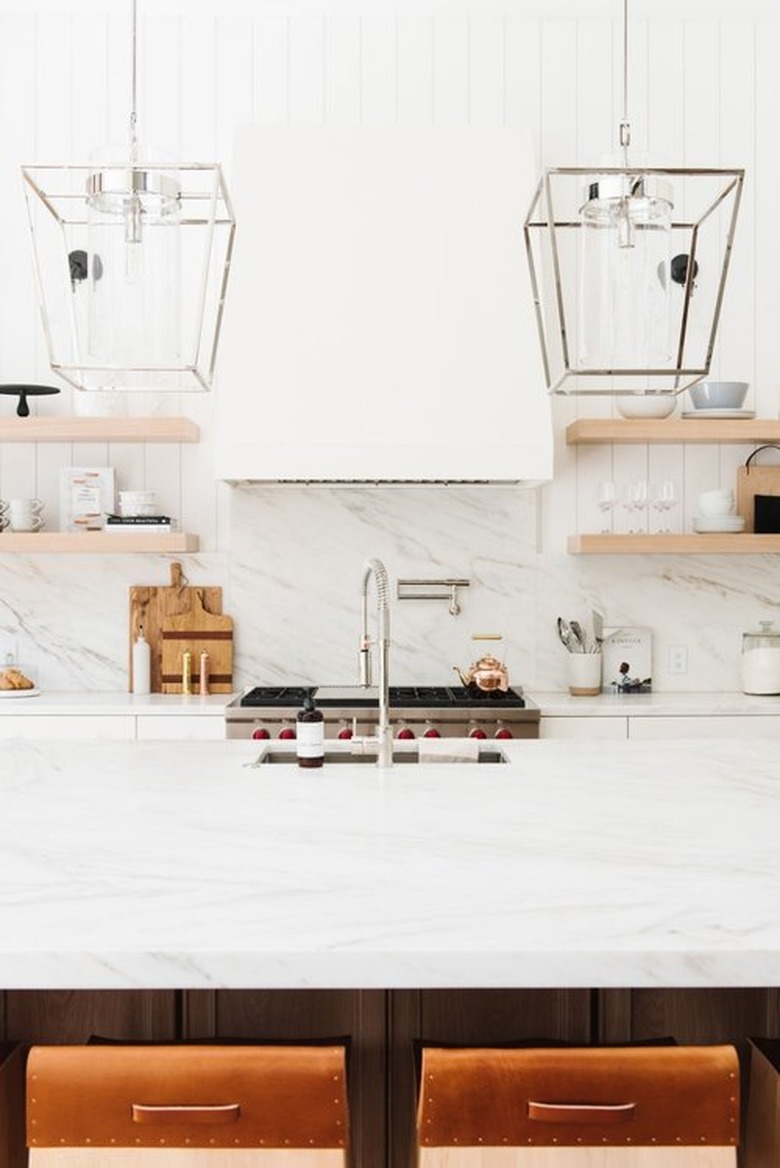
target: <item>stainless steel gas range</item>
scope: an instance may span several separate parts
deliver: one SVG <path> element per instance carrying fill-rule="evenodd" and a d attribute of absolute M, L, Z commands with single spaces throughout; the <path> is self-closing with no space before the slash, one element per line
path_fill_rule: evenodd
<path fill-rule="evenodd" d="M 483 739 L 539 738 L 539 708 L 517 688 L 480 693 L 463 687 L 389 686 L 390 719 L 394 737 L 399 739 L 425 737 L 471 737 Z M 378 714 L 378 693 L 376 688 L 357 686 L 329 687 L 254 687 L 229 704 L 226 713 L 226 738 L 290 739 L 295 737 L 296 716 L 307 694 L 311 694 L 324 715 L 326 739 L 343 739 L 375 733 Z"/>

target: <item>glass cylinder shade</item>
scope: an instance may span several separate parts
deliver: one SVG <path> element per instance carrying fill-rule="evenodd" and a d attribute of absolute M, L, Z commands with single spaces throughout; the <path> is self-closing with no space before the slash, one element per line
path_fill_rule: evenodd
<path fill-rule="evenodd" d="M 90 360 L 131 368 L 145 365 L 175 365 L 181 358 L 180 251 L 180 187 L 170 176 L 141 169 L 116 169 L 95 171 L 88 180 L 87 251 L 89 301 L 87 343 Z"/>
<path fill-rule="evenodd" d="M 640 365 L 649 368 L 666 367 L 673 359 L 671 331 L 670 273 L 672 212 L 671 187 L 668 183 L 651 182 L 644 176 L 621 175 L 589 184 L 588 197 L 581 210 L 579 273 L 579 319 L 578 336 L 580 361 L 594 368 L 617 369 Z"/>

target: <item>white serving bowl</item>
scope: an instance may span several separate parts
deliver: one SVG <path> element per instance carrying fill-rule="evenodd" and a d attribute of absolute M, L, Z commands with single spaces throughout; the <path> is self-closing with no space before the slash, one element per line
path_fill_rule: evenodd
<path fill-rule="evenodd" d="M 735 504 L 734 493 L 732 489 L 716 489 L 700 493 L 698 497 L 698 516 L 705 517 L 725 516 L 733 514 Z"/>
<path fill-rule="evenodd" d="M 692 404 L 695 409 L 741 409 L 748 391 L 749 383 L 732 381 L 704 381 L 690 388 L 689 392 Z"/>
<path fill-rule="evenodd" d="M 616 403 L 619 413 L 626 418 L 663 418 L 668 416 L 674 411 L 677 401 L 676 397 L 670 394 L 658 395 L 654 394 L 638 395 L 620 395 L 616 397 Z"/>

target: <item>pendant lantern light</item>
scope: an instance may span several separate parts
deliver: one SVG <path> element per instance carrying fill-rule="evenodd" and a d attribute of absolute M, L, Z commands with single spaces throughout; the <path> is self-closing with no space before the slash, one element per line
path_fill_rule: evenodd
<path fill-rule="evenodd" d="M 545 375 L 550 392 L 558 394 L 678 394 L 709 374 L 734 237 L 744 175 L 741 169 L 673 168 L 639 165 L 629 158 L 631 138 L 628 116 L 628 0 L 623 0 L 623 113 L 619 126 L 620 154 L 606 166 L 549 168 L 538 183 L 525 224 L 525 237 Z"/>
<path fill-rule="evenodd" d="M 76 388 L 88 390 L 206 390 L 211 389 L 235 228 L 234 217 L 221 169 L 217 164 L 169 162 L 139 145 L 137 134 L 137 1 L 132 0 L 132 57 L 129 132 L 126 148 L 98 150 L 86 165 L 34 165 L 21 168 L 33 245 L 37 289 L 51 368 Z"/>

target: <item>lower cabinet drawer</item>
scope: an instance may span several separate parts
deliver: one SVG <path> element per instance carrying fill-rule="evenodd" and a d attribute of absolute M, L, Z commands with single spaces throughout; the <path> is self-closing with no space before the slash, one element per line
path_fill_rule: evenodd
<path fill-rule="evenodd" d="M 703 738 L 716 738 L 749 739 L 762 738 L 780 739 L 780 715 L 748 715 L 711 717 L 712 716 L 673 716 L 633 717 L 629 719 L 629 737 L 636 740 Z"/>
<path fill-rule="evenodd" d="M 188 716 L 180 715 L 152 716 L 138 715 L 136 721 L 136 731 L 138 740 L 164 740 L 187 741 L 223 740 L 226 736 L 225 721 L 223 716 Z"/>
<path fill-rule="evenodd" d="M 135 736 L 135 718 L 131 715 L 121 716 L 69 715 L 11 715 L 0 716 L 0 739 L 5 740 L 15 738 L 38 739 L 52 738 L 59 739 L 93 739 L 132 740 Z"/>
<path fill-rule="evenodd" d="M 539 738 L 545 739 L 625 740 L 628 736 L 626 717 L 598 716 L 576 716 L 544 717 L 540 718 Z"/>

